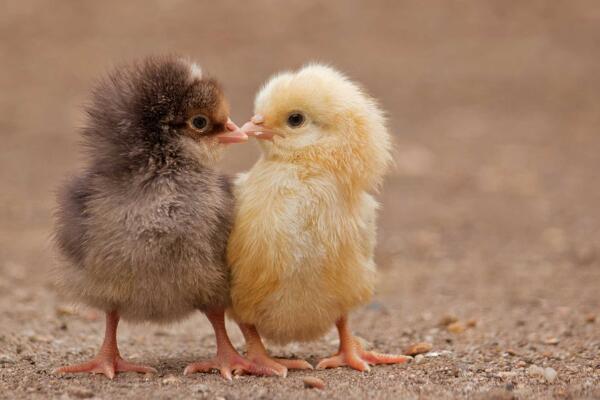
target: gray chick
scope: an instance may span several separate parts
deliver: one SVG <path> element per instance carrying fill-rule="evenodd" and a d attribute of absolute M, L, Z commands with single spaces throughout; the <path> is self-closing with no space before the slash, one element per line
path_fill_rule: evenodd
<path fill-rule="evenodd" d="M 169 322 L 181 319 L 195 310 L 203 311 L 214 328 L 217 344 L 217 356 L 211 360 L 189 365 L 185 373 L 218 369 L 225 378 L 231 379 L 232 371 L 266 374 L 271 372 L 256 367 L 238 354 L 228 338 L 224 322 L 224 310 L 229 304 L 229 269 L 226 263 L 225 252 L 231 225 L 234 202 L 229 180 L 213 168 L 226 143 L 244 142 L 248 138 L 229 118 L 229 111 L 219 82 L 203 75 L 197 64 L 171 57 L 153 57 L 115 70 L 95 88 L 87 113 L 87 122 L 82 132 L 88 162 L 83 171 L 63 187 L 59 194 L 55 233 L 56 243 L 65 261 L 59 267 L 58 286 L 64 294 L 77 301 L 102 310 L 106 313 L 106 330 L 103 344 L 96 357 L 87 363 L 59 368 L 58 373 L 81 372 L 102 373 L 111 379 L 120 371 L 154 372 L 154 368 L 130 363 L 121 358 L 117 345 L 116 332 L 120 317 L 133 321 Z"/>

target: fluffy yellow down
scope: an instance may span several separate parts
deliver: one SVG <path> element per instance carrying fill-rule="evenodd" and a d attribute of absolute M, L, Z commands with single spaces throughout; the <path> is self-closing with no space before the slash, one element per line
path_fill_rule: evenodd
<path fill-rule="evenodd" d="M 273 143 L 262 143 L 264 155 L 249 172 L 240 176 L 236 183 L 237 211 L 228 249 L 228 259 L 232 269 L 232 316 L 240 322 L 255 324 L 261 336 L 279 343 L 316 339 L 330 329 L 339 317 L 369 300 L 374 290 L 375 268 L 373 257 L 377 203 L 369 192 L 377 188 L 390 160 L 390 141 L 383 117 L 375 102 L 356 85 L 332 68 L 311 64 L 297 72 L 279 75 L 269 81 L 256 97 L 255 112 L 264 116 L 266 126 L 281 133 L 285 138 L 277 136 Z M 308 119 L 302 127 L 293 129 L 285 124 L 290 112 L 302 112 Z"/>

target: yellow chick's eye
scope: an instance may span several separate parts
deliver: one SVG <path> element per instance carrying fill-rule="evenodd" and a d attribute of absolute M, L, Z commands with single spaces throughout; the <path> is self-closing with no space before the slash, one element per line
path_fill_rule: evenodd
<path fill-rule="evenodd" d="M 306 118 L 302 113 L 298 112 L 293 112 L 288 116 L 287 121 L 287 125 L 292 128 L 297 128 L 301 126 L 305 123 Z"/>
<path fill-rule="evenodd" d="M 200 132 L 203 132 L 207 130 L 209 126 L 209 121 L 207 117 L 203 115 L 199 114 L 189 119 L 188 122 L 189 126 L 193 129 Z"/>

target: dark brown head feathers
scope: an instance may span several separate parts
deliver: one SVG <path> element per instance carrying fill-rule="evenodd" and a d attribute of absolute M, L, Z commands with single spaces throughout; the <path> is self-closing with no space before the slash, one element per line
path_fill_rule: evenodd
<path fill-rule="evenodd" d="M 211 130 L 203 133 L 203 137 L 222 132 L 229 113 L 220 84 L 213 78 L 205 77 L 196 65 L 183 59 L 163 56 L 164 57 L 150 57 L 129 65 L 118 67 L 97 85 L 93 92 L 92 100 L 86 109 L 88 117 L 83 133 L 85 143 L 92 157 L 128 154 L 132 163 L 137 164 L 147 162 L 149 158 L 154 162 L 175 154 L 181 146 L 181 137 L 201 138 L 197 131 L 190 130 L 186 122 L 196 114 L 206 115 L 211 121 Z"/>

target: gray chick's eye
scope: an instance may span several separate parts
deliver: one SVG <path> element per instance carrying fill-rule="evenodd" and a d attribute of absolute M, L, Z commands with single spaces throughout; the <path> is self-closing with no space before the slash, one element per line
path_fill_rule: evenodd
<path fill-rule="evenodd" d="M 194 117 L 190 120 L 190 125 L 195 129 L 199 131 L 204 131 L 208 126 L 208 118 L 202 115 L 199 115 Z"/>
<path fill-rule="evenodd" d="M 294 112 L 288 116 L 287 121 L 288 126 L 295 128 L 299 127 L 304 124 L 305 120 L 305 116 L 303 114 L 296 112 Z"/>

